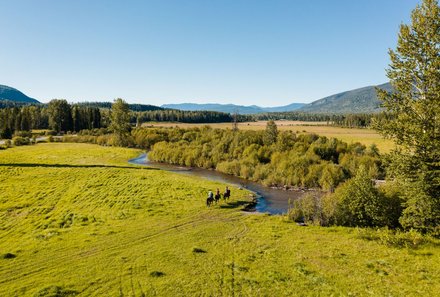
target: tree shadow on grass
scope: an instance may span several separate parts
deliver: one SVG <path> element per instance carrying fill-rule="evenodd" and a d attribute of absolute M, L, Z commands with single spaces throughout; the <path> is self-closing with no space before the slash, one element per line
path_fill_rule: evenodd
<path fill-rule="evenodd" d="M 232 209 L 241 207 L 245 207 L 245 206 L 249 205 L 250 202 L 245 200 L 239 200 L 237 201 L 231 202 L 227 202 L 227 204 L 225 205 L 220 205 L 220 208 L 227 209 Z"/>
<path fill-rule="evenodd" d="M 73 164 L 53 164 L 31 163 L 8 163 L 6 164 L 0 164 L 0 167 L 26 167 L 30 168 L 35 167 L 60 168 L 113 168 L 120 169 L 149 170 L 160 170 L 160 169 L 149 167 L 124 166 L 110 165 L 99 165 L 91 164 L 87 165 Z"/>

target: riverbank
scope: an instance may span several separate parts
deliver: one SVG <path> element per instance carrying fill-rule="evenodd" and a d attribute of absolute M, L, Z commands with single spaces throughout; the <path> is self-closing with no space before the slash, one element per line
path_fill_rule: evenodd
<path fill-rule="evenodd" d="M 142 153 L 141 155 L 128 161 L 129 163 L 139 165 L 151 167 L 173 172 L 189 176 L 201 177 L 208 180 L 225 183 L 233 185 L 237 189 L 244 188 L 254 193 L 254 201 L 251 206 L 246 207 L 247 211 L 254 210 L 261 213 L 278 214 L 286 214 L 294 200 L 299 198 L 308 192 L 312 191 L 317 192 L 316 190 L 308 190 L 291 188 L 287 190 L 283 188 L 269 187 L 238 177 L 221 173 L 217 171 L 200 168 L 193 168 L 173 165 L 165 163 L 150 161 L 146 153 Z"/>

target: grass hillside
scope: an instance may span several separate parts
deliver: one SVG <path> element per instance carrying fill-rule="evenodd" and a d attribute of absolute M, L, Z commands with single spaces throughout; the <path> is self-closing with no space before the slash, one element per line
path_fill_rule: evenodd
<path fill-rule="evenodd" d="M 133 296 L 349 296 L 435 296 L 440 290 L 440 242 L 414 234 L 394 237 L 391 232 L 342 228 L 300 227 L 282 217 L 243 213 L 239 209 L 249 198 L 247 191 L 232 188 L 232 201 L 207 209 L 203 203 L 207 190 L 225 186 L 217 183 L 153 169 L 128 165 L 126 161 L 138 154 L 138 150 L 106 147 L 84 144 L 58 144 L 54 143 L 8 149 L 0 152 L 0 296 Z"/>
<path fill-rule="evenodd" d="M 380 111 L 381 102 L 377 98 L 376 87 L 383 89 L 387 91 L 391 91 L 393 87 L 388 83 L 377 86 L 369 86 L 357 89 L 340 93 L 323 98 L 306 105 L 298 110 L 302 112 L 321 113 L 329 113 L 333 114 L 344 113 L 368 113 Z"/>
<path fill-rule="evenodd" d="M 8 86 L 2 85 L 0 85 L 0 100 L 6 100 L 14 102 L 36 103 L 39 103 L 39 101 L 35 99 L 29 97 L 24 94 L 18 90 L 14 88 Z"/>

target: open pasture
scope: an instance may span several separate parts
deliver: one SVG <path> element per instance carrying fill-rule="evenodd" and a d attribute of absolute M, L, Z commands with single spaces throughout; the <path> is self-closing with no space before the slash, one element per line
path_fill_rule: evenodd
<path fill-rule="evenodd" d="M 440 243 L 436 240 L 414 234 L 403 237 L 394 236 L 390 232 L 347 228 L 302 227 L 288 221 L 285 217 L 244 213 L 240 209 L 249 199 L 249 192 L 232 187 L 232 199 L 210 208 L 205 207 L 206 191 L 223 185 L 205 180 L 127 164 L 126 160 L 139 154 L 139 150 L 104 147 L 86 144 L 51 143 L 8 149 L 0 152 L 0 296 L 138 296 L 428 296 L 435 296 L 440 290 Z"/>
<path fill-rule="evenodd" d="M 393 142 L 389 139 L 385 139 L 373 129 L 345 128 L 329 126 L 324 122 L 285 121 L 275 121 L 279 130 L 290 130 L 297 133 L 313 133 L 328 137 L 338 138 L 348 143 L 359 142 L 367 146 L 375 143 L 381 152 L 389 152 L 394 146 Z M 162 122 L 158 122 L 156 123 L 144 123 L 143 126 L 166 127 L 175 127 L 177 126 L 182 128 L 199 127 L 204 125 L 208 125 L 214 128 L 226 129 L 227 128 L 232 128 L 232 123 L 194 124 Z M 250 122 L 238 123 L 238 128 L 242 130 L 265 130 L 267 121 L 258 121 L 256 122 Z"/>

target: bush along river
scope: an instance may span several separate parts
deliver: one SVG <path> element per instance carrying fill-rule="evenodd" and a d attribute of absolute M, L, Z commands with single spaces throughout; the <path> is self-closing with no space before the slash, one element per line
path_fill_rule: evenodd
<path fill-rule="evenodd" d="M 186 175 L 195 176 L 211 180 L 230 184 L 240 188 L 245 188 L 253 192 L 256 196 L 256 200 L 255 211 L 263 213 L 278 214 L 283 214 L 288 212 L 289 204 L 294 200 L 302 196 L 307 192 L 304 190 L 289 190 L 267 187 L 255 182 L 254 182 L 241 178 L 211 170 L 200 168 L 185 167 L 172 165 L 164 163 L 150 161 L 147 154 L 142 154 L 138 157 L 127 161 L 132 164 L 141 165 L 168 171 L 175 172 Z M 230 195 L 234 195 L 233 191 Z"/>

